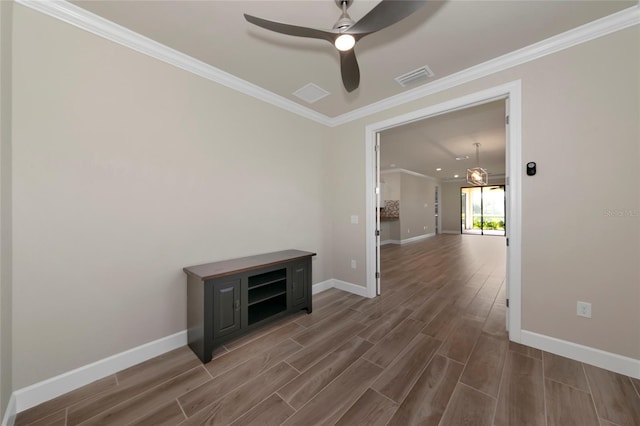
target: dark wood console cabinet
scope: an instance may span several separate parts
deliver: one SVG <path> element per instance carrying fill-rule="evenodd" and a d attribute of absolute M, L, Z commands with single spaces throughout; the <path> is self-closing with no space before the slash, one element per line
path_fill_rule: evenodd
<path fill-rule="evenodd" d="M 211 360 L 214 347 L 226 341 L 239 336 L 267 322 L 302 309 L 312 312 L 311 283 L 311 258 L 315 253 L 296 250 L 288 250 L 272 253 L 188 267 L 183 269 L 187 276 L 187 304 L 188 344 L 204 364 Z"/>

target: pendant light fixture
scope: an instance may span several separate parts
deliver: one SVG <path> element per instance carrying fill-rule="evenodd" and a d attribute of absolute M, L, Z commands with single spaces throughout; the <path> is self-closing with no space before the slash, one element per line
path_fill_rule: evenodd
<path fill-rule="evenodd" d="M 479 149 L 480 143 L 474 143 L 476 150 L 476 167 L 467 170 L 467 183 L 468 183 L 474 186 L 486 186 L 488 183 L 488 174 L 485 169 L 480 167 L 479 158 Z"/>

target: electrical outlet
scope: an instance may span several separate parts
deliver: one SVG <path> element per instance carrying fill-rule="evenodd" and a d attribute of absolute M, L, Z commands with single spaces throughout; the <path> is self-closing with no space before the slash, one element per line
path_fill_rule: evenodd
<path fill-rule="evenodd" d="M 351 224 L 358 224 L 359 222 L 359 217 L 356 215 L 351 215 Z"/>
<path fill-rule="evenodd" d="M 592 308 L 591 303 L 578 301 L 577 304 L 577 316 L 585 317 L 587 318 L 591 318 L 592 316 Z"/>
<path fill-rule="evenodd" d="M 352 259 L 351 262 L 351 267 L 352 269 L 356 269 L 357 267 L 356 260 Z"/>
<path fill-rule="evenodd" d="M 427 230 L 427 226 L 423 226 L 425 227 L 422 229 L 426 231 Z"/>
<path fill-rule="evenodd" d="M 408 227 L 407 231 L 408 235 L 410 233 L 410 229 Z"/>

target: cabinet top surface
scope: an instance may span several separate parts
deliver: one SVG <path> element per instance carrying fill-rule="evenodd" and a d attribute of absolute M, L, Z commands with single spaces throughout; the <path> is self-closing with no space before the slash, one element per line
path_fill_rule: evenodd
<path fill-rule="evenodd" d="M 307 257 L 315 256 L 315 253 L 298 250 L 285 250 L 282 251 L 216 262 L 192 266 L 183 268 L 183 272 L 196 277 L 205 280 L 221 277 L 279 264 Z"/>

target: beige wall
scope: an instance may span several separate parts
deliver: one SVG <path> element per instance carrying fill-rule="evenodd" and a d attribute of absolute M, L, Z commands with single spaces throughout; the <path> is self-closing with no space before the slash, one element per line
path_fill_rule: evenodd
<path fill-rule="evenodd" d="M 534 177 L 522 176 L 522 324 L 524 329 L 630 357 L 640 360 L 640 215 L 631 214 L 621 217 L 607 216 L 606 211 L 637 212 L 640 208 L 639 181 L 633 177 L 639 163 L 640 28 L 635 26 L 443 92 L 332 129 L 334 135 L 327 147 L 333 159 L 329 165 L 344 183 L 333 196 L 334 219 L 339 220 L 349 213 L 365 214 L 365 172 L 364 153 L 366 125 L 518 79 L 522 80 L 522 160 L 538 162 L 538 174 Z M 333 277 L 365 286 L 365 270 L 355 273 L 342 266 L 341 257 L 365 257 L 364 221 L 358 228 L 334 229 L 334 246 L 337 252 Z M 593 303 L 593 318 L 589 320 L 575 316 L 577 300 Z"/>
<path fill-rule="evenodd" d="M 639 163 L 639 30 L 637 26 L 331 130 L 16 5 L 14 11 L 13 68 L 13 151 L 12 156 L 13 286 L 0 292 L 0 303 L 13 288 L 13 360 L 13 390 L 185 329 L 185 296 L 182 266 L 291 247 L 319 252 L 314 262 L 314 282 L 334 278 L 365 286 L 365 197 L 364 128 L 368 124 L 521 78 L 523 97 L 522 161 L 538 161 L 538 176 L 523 177 L 522 306 L 524 329 L 640 359 L 640 214 L 640 191 L 634 172 Z M 592 301 L 594 318 L 589 321 L 575 316 L 575 300 Z M 7 322 L 2 319 L 1 351 L 6 351 Z M 350 215 L 359 215 L 359 225 L 350 224 Z M 350 259 L 357 260 L 358 269 L 350 268 Z M 0 220 L 6 221 L 4 202 Z M 4 175 L 7 158 L 0 161 Z M 593 169 L 604 170 L 593 179 Z M 3 387 L 7 372 L 2 364 Z"/>
<path fill-rule="evenodd" d="M 12 14 L 13 2 L 3 1 L 0 4 L 0 418 L 3 418 L 12 390 L 12 354 L 11 339 L 12 335 L 11 318 L 12 314 L 11 291 L 11 98 L 11 44 Z"/>
<path fill-rule="evenodd" d="M 383 199 L 400 201 L 400 216 L 398 221 L 381 222 L 381 242 L 391 240 L 396 242 L 429 234 L 435 233 L 435 188 L 437 184 L 436 180 L 401 171 L 383 172 L 380 177 L 384 182 L 382 186 Z"/>
<path fill-rule="evenodd" d="M 433 233 L 435 233 L 435 188 L 436 184 L 435 180 L 425 178 L 406 173 L 401 173 L 400 234 L 402 240 L 413 238 Z"/>
<path fill-rule="evenodd" d="M 14 7 L 13 210 L 14 216 L 13 349 L 14 390 L 19 388 L 186 329 L 186 296 L 184 266 L 295 247 L 319 253 L 313 261 L 313 282 L 325 281 L 331 260 L 325 181 L 327 172 L 322 148 L 330 132 L 327 128 L 138 53 L 21 6 Z"/>

